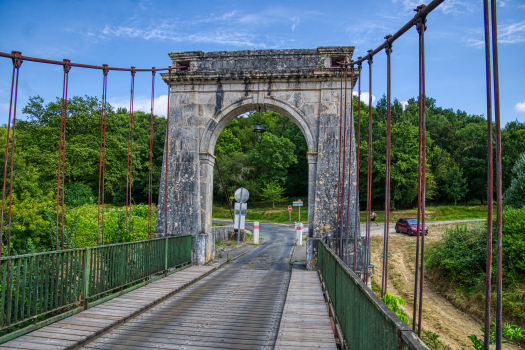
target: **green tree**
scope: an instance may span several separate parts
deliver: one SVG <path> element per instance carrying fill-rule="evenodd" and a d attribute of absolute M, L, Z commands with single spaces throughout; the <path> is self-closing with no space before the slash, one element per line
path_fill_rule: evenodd
<path fill-rule="evenodd" d="M 445 182 L 443 188 L 445 192 L 452 201 L 453 199 L 456 206 L 457 202 L 463 198 L 466 194 L 468 190 L 467 181 L 463 176 L 463 172 L 460 168 L 456 166 L 451 169 L 446 174 Z"/>
<path fill-rule="evenodd" d="M 297 158 L 294 153 L 295 145 L 288 139 L 284 137 L 278 137 L 272 134 L 268 134 L 264 136 L 263 140 L 254 147 L 252 161 L 257 170 L 259 180 L 263 185 L 273 181 L 281 185 L 285 184 L 289 166 L 297 163 Z"/>
<path fill-rule="evenodd" d="M 286 199 L 286 197 L 283 197 L 284 189 L 278 185 L 279 184 L 273 181 L 272 181 L 268 183 L 267 183 L 266 187 L 262 189 L 262 198 L 271 201 L 272 203 L 273 208 L 275 209 L 275 201 L 281 201 Z"/>
<path fill-rule="evenodd" d="M 219 135 L 215 148 L 215 155 L 222 154 L 231 155 L 242 150 L 240 140 L 233 135 L 231 129 L 227 128 Z"/>
<path fill-rule="evenodd" d="M 503 192 L 511 185 L 512 174 L 512 170 L 519 157 L 525 152 L 525 122 L 514 121 L 506 124 L 502 131 L 502 162 L 503 184 Z"/>
<path fill-rule="evenodd" d="M 238 152 L 231 155 L 218 154 L 216 160 L 217 164 L 214 168 L 214 193 L 216 197 L 222 201 L 224 201 L 224 192 L 217 167 L 219 167 L 223 182 L 229 197 L 232 196 L 235 190 L 240 187 L 244 187 L 248 189 L 251 197 L 257 197 L 260 185 L 255 181 L 256 177 L 255 168 L 252 164 L 251 153 L 242 153 Z"/>
<path fill-rule="evenodd" d="M 525 206 L 525 152 L 518 158 L 512 170 L 514 176 L 509 187 L 504 194 L 504 200 L 505 204 L 518 208 Z"/>

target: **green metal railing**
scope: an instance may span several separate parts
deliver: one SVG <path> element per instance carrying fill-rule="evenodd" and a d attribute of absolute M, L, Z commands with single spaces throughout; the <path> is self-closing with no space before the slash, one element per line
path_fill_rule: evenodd
<path fill-rule="evenodd" d="M 318 250 L 318 268 L 339 325 L 342 331 L 347 348 L 364 350 L 389 349 L 406 349 L 429 350 L 426 346 L 415 334 L 412 329 L 384 304 L 342 260 L 321 240 L 317 240 Z"/>
<path fill-rule="evenodd" d="M 192 236 L 186 235 L 117 244 L 14 256 L 0 258 L 0 336 L 10 331 L 18 329 L 81 306 L 83 310 L 109 299 L 140 282 L 147 282 L 151 275 L 159 273 L 167 274 L 168 270 L 191 262 Z"/>

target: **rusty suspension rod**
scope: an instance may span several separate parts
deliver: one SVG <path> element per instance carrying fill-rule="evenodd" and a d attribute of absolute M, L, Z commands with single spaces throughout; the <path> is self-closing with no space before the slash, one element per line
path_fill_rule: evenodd
<path fill-rule="evenodd" d="M 166 135 L 165 142 L 165 151 L 166 155 L 165 160 L 165 175 L 164 198 L 164 217 L 165 225 L 164 229 L 165 237 L 168 237 L 168 221 L 167 212 L 168 206 L 167 208 L 168 192 L 168 170 L 169 162 L 170 140 L 169 136 L 170 108 L 171 82 L 171 78 L 172 70 L 170 66 L 169 69 L 168 92 L 167 115 Z"/>
<path fill-rule="evenodd" d="M 73 67 L 80 67 L 85 68 L 98 69 L 110 71 L 111 70 L 116 71 L 143 72 L 162 71 L 166 71 L 172 69 L 183 69 L 188 68 L 184 66 L 180 66 L 165 68 L 158 69 L 154 68 L 150 69 L 135 69 L 134 67 L 128 68 L 110 67 L 106 65 L 99 66 L 76 63 L 71 63 L 70 61 L 69 65 Z M 22 60 L 36 62 L 58 65 L 62 65 L 65 63 L 62 61 L 58 61 L 45 59 L 19 55 L 18 58 Z M 15 56 L 12 52 L 11 54 L 3 52 L 0 52 L 0 57 L 15 58 Z"/>
<path fill-rule="evenodd" d="M 387 57 L 387 127 L 386 164 L 385 199 L 385 212 L 384 235 L 383 265 L 382 282 L 382 288 L 381 292 L 382 298 L 387 293 L 388 277 L 388 260 L 389 238 L 389 225 L 390 203 L 390 191 L 391 169 L 391 60 L 392 44 L 390 42 L 385 49 Z M 389 39 L 392 35 L 388 35 L 385 39 Z"/>
<path fill-rule="evenodd" d="M 131 224 L 131 187 L 132 189 L 131 174 L 132 170 L 131 166 L 131 162 L 133 149 L 132 150 L 133 128 L 133 111 L 134 89 L 134 80 L 135 74 L 134 67 L 132 67 L 131 74 L 130 100 L 130 108 L 128 124 L 128 147 L 127 160 L 126 193 L 126 227 L 128 228 Z M 128 214 L 128 205 L 129 207 L 129 217 Z"/>
<path fill-rule="evenodd" d="M 5 199 L 5 190 L 7 179 L 7 171 L 9 142 L 9 138 L 11 122 L 11 117 L 13 97 L 14 81 L 17 69 L 13 61 L 13 67 L 11 88 L 10 101 L 8 122 L 7 126 L 8 125 L 6 137 L 5 162 L 4 168 L 3 189 L 2 194 L 0 226 L 0 258 L 2 254 L 3 242 L 4 205 Z"/>
<path fill-rule="evenodd" d="M 492 94 L 491 90 L 492 80 L 490 42 L 489 1 L 484 0 L 484 20 L 485 38 L 486 72 L 487 109 L 487 164 L 488 181 L 487 188 L 487 243 L 486 254 L 487 258 L 486 267 L 485 315 L 484 320 L 485 327 L 484 334 L 484 349 L 489 350 L 491 321 L 491 306 L 492 262 L 493 218 L 493 162 L 492 107 Z"/>
<path fill-rule="evenodd" d="M 153 157 L 153 129 L 154 107 L 154 92 L 155 70 L 155 66 L 152 69 L 152 87 L 150 107 L 151 107 L 150 127 L 149 164 L 149 171 L 148 194 L 148 238 L 153 238 L 152 225 L 152 183 L 153 161 L 152 163 Z"/>
<path fill-rule="evenodd" d="M 369 54 L 365 56 L 360 58 L 356 61 L 352 61 L 351 64 L 359 64 L 372 57 L 379 52 L 387 47 L 388 43 L 392 44 L 396 40 L 413 27 L 417 23 L 420 18 L 425 17 L 438 6 L 446 0 L 433 0 L 424 8 L 420 11 L 409 21 L 399 30 L 395 33 L 388 39 L 374 50 L 368 50 Z"/>
<path fill-rule="evenodd" d="M 65 163 L 66 159 L 65 155 L 66 149 L 66 136 L 67 114 L 68 92 L 68 74 L 70 70 L 69 60 L 64 60 L 64 85 L 62 103 L 63 128 L 61 131 L 61 144 L 63 148 L 61 154 L 62 152 L 62 211 L 61 215 L 62 223 L 62 237 L 61 242 L 62 250 L 64 250 L 64 238 L 65 222 L 64 218 L 65 214 L 65 202 Z M 56 198 L 59 198 L 58 193 Z M 57 221 L 57 228 L 58 226 L 58 219 Z M 57 211 L 57 217 L 58 215 L 58 209 Z"/>
<path fill-rule="evenodd" d="M 353 106 L 354 68 L 352 64 L 351 69 L 351 73 L 350 96 L 350 128 L 349 135 L 350 133 L 349 146 L 349 159 L 348 182 L 347 205 L 347 220 L 345 240 L 346 240 L 345 257 L 345 262 L 348 266 L 348 247 L 349 243 L 350 223 L 350 211 L 351 189 L 352 163 L 352 150 L 353 148 L 352 139 L 354 132 Z M 357 227 L 354 230 L 354 238 L 357 233 Z M 345 92 L 345 109 L 346 107 L 346 90 Z"/>
<path fill-rule="evenodd" d="M 421 94 L 422 96 L 421 88 L 421 53 L 420 51 L 418 56 L 419 62 L 418 72 L 419 78 L 419 92 L 418 90 L 419 98 L 419 115 L 418 158 L 418 199 L 417 222 L 417 226 L 419 229 L 421 222 L 420 220 L 421 216 L 421 187 L 422 169 L 421 165 L 422 151 L 422 125 Z M 413 328 L 414 332 L 417 332 L 416 326 L 417 322 L 418 298 L 418 287 L 419 265 L 420 234 L 420 230 L 417 230 L 416 235 L 416 248 L 415 271 L 414 294 L 413 317 Z M 415 25 L 419 28 L 419 22 Z"/>
<path fill-rule="evenodd" d="M 497 35 L 497 8 L 495 0 L 491 0 L 492 37 L 493 61 L 494 87 L 494 99 L 496 130 L 496 160 L 497 214 L 496 220 L 497 240 L 497 262 L 496 281 L 497 285 L 496 308 L 496 350 L 502 349 L 502 260 L 503 259 L 502 252 L 502 154 L 501 150 L 502 140 L 501 133 L 499 79 L 499 61 Z"/>
<path fill-rule="evenodd" d="M 98 200 L 98 210 L 97 241 L 97 245 L 100 245 L 100 235 L 102 238 L 102 246 L 104 243 L 104 190 L 105 168 L 105 106 L 107 87 L 107 76 L 108 70 L 103 70 L 103 91 L 101 105 L 101 136 L 100 141 L 99 164 L 99 177 Z M 100 209 L 102 203 L 102 221 L 101 220 Z M 102 223 L 102 231 L 101 228 L 101 224 Z"/>
<path fill-rule="evenodd" d="M 8 126 L 6 137 L 5 160 L 3 184 L 1 208 L 0 229 L 0 257 L 2 253 L 3 243 L 4 212 L 5 210 L 5 191 L 7 179 L 8 156 L 9 146 L 9 138 L 11 122 L 11 117 L 13 114 L 13 123 L 12 121 L 13 128 L 12 132 L 11 155 L 10 182 L 10 191 L 8 220 L 9 224 L 7 244 L 7 256 L 10 256 L 11 225 L 11 200 L 12 184 L 13 162 L 13 156 L 16 116 L 19 69 L 23 61 L 21 57 L 21 52 L 13 51 L 13 55 L 12 62 L 13 66 L 11 87 L 9 111 Z M 13 93 L 15 97 L 14 100 L 14 109 L 13 106 Z M 9 292 L 9 284 L 8 282 L 8 294 Z M 9 272 L 9 265 L 8 270 Z"/>
<path fill-rule="evenodd" d="M 338 164 L 338 181 L 337 198 L 336 231 L 339 231 L 337 226 L 339 225 L 340 221 L 340 209 L 341 203 L 340 199 L 341 185 L 341 158 L 342 136 L 342 125 L 343 105 L 342 101 L 343 87 L 343 67 L 341 64 L 340 69 L 340 76 L 341 80 L 340 87 L 340 109 L 339 132 L 339 141 Z M 342 240 L 339 236 L 339 256 L 341 257 L 342 244 Z M 335 244 L 337 247 L 337 234 L 335 234 L 334 237 L 336 239 Z"/>
<path fill-rule="evenodd" d="M 223 180 L 218 163 L 217 158 L 215 160 L 215 164 L 217 167 L 219 177 L 221 181 L 222 186 L 224 191 L 225 197 L 227 201 L 232 219 L 233 222 L 234 220 L 234 216 L 232 210 L 231 204 L 227 194 L 227 191 L 224 184 Z"/>
<path fill-rule="evenodd" d="M 417 227 L 418 232 L 422 232 L 421 241 L 421 254 L 419 288 L 419 296 L 418 335 L 421 339 L 422 319 L 423 291 L 424 281 L 424 254 L 425 244 L 425 215 L 426 193 L 426 103 L 425 80 L 425 52 L 424 35 L 426 28 L 426 17 L 422 16 L 420 19 L 418 30 L 420 38 L 420 88 L 421 90 L 419 106 L 422 119 L 422 146 L 421 150 L 422 160 L 422 173 L 421 186 L 422 190 L 421 207 L 421 211 L 422 225 Z M 425 5 L 421 5 L 416 10 L 421 12 Z"/>
<path fill-rule="evenodd" d="M 345 212 L 344 203 L 345 185 L 346 167 L 346 145 L 347 123 L 347 85 L 347 67 L 345 64 L 344 69 L 344 111 L 342 115 L 344 115 L 343 138 L 342 145 L 343 149 L 342 162 L 342 179 L 341 190 L 340 211 L 340 215 L 339 219 L 340 223 L 340 259 L 344 260 L 343 240 L 344 228 L 344 216 Z M 341 94 L 341 102 L 343 105 L 343 99 Z"/>
<path fill-rule="evenodd" d="M 59 250 L 59 211 L 60 195 L 61 175 L 62 165 L 61 167 L 62 157 L 62 143 L 63 139 L 64 117 L 64 108 L 63 103 L 65 95 L 66 77 L 66 73 L 64 70 L 63 83 L 62 109 L 60 129 L 59 152 L 58 160 L 57 177 L 57 182 L 56 205 L 56 250 Z"/>
<path fill-rule="evenodd" d="M 370 259 L 369 249 L 370 247 L 370 235 L 371 213 L 371 202 L 372 180 L 372 142 L 373 144 L 372 135 L 372 70 L 373 56 L 369 55 L 370 56 L 368 60 L 369 68 L 369 98 L 368 143 L 368 160 L 367 183 L 367 213 L 366 234 L 365 257 L 366 257 L 364 265 L 364 280 L 365 284 L 368 284 L 368 267 Z M 369 50 L 369 54 L 370 52 L 373 50 Z"/>
<path fill-rule="evenodd" d="M 17 68 L 15 94 L 14 105 L 13 112 L 14 110 L 12 131 L 11 146 L 10 173 L 9 195 L 8 214 L 8 247 L 7 251 L 9 257 L 10 254 L 11 229 L 12 225 L 12 209 L 13 175 L 14 160 L 15 138 L 16 114 L 17 98 L 18 88 L 19 66 Z M 9 138 L 9 135 L 5 136 Z"/>
<path fill-rule="evenodd" d="M 358 242 L 357 233 L 361 234 L 360 233 L 360 212 L 359 189 L 360 165 L 360 148 L 361 142 L 360 138 L 361 106 L 361 75 L 362 63 L 358 63 L 358 68 L 359 72 L 358 79 L 358 110 L 357 143 L 356 166 L 356 197 L 355 220 L 355 227 L 356 232 L 354 235 L 354 246 L 353 250 L 354 255 L 353 268 L 354 273 L 358 272 L 357 271 L 357 248 Z M 359 59 L 362 57 L 358 57 Z"/>

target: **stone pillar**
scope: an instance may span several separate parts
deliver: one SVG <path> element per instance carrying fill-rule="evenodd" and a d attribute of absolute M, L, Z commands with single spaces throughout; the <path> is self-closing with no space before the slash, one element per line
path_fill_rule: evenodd
<path fill-rule="evenodd" d="M 200 166 L 200 181 L 201 221 L 201 228 L 200 233 L 211 233 L 212 215 L 213 191 L 213 175 L 215 160 L 215 156 L 206 152 L 202 152 L 199 154 Z"/>
<path fill-rule="evenodd" d="M 314 238 L 331 237 L 335 234 L 337 220 L 336 216 L 337 210 L 338 174 L 339 140 L 339 102 L 340 96 L 338 82 L 336 81 L 322 83 L 321 98 L 321 107 L 318 124 L 318 149 L 317 166 L 315 190 L 314 234 Z"/>
<path fill-rule="evenodd" d="M 307 155 L 309 172 L 308 173 L 308 215 L 309 219 L 308 226 L 308 237 L 313 237 L 314 233 L 314 228 L 315 198 L 316 181 L 317 165 L 317 152 L 308 152 Z"/>
<path fill-rule="evenodd" d="M 168 197 L 169 205 L 167 218 L 164 217 L 165 163 L 163 166 L 159 192 L 159 198 L 158 215 L 156 227 L 156 233 L 160 236 L 164 235 L 164 220 L 168 219 L 168 235 L 198 234 L 201 230 L 200 162 L 199 151 L 199 118 L 195 92 L 172 93 L 170 104 L 170 120 L 169 131 L 170 145 L 168 175 Z"/>
<path fill-rule="evenodd" d="M 317 164 L 317 160 L 318 156 L 317 152 L 308 152 L 307 155 L 309 169 L 308 188 L 308 215 L 309 219 L 308 224 L 308 233 L 306 245 L 307 255 L 307 269 L 312 270 L 314 265 L 312 263 L 313 254 L 314 230 L 315 204 Z"/>

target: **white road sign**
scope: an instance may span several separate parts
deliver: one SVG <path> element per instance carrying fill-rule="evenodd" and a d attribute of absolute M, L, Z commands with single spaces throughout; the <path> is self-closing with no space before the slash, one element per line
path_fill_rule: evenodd
<path fill-rule="evenodd" d="M 249 191 L 245 188 L 241 187 L 236 190 L 234 196 L 237 202 L 246 203 L 249 198 Z"/>

